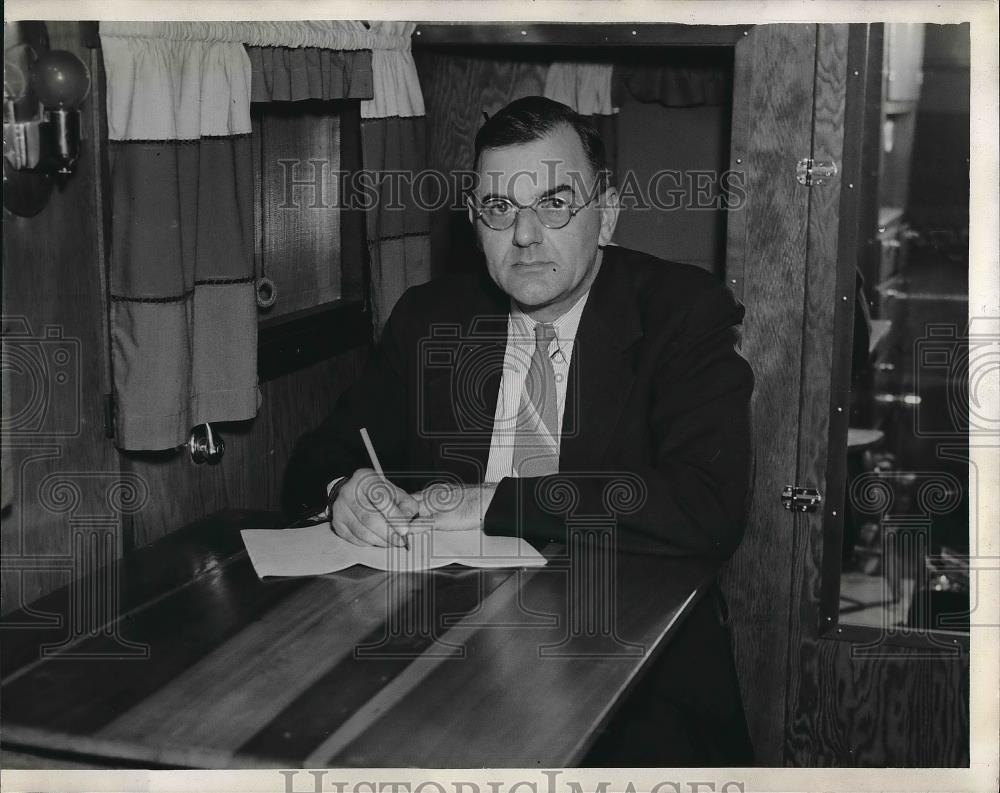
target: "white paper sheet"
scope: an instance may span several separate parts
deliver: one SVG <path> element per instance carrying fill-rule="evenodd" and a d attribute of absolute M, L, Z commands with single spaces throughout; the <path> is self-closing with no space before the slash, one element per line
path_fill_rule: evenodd
<path fill-rule="evenodd" d="M 241 534 L 254 568 L 260 578 L 271 576 L 310 576 L 327 574 L 361 564 L 378 570 L 415 571 L 442 567 L 452 563 L 481 568 L 537 567 L 546 565 L 546 559 L 528 543 L 520 538 L 486 535 L 480 531 L 422 531 L 409 535 L 410 549 L 398 548 L 359 547 L 336 536 L 327 524 L 297 529 L 245 529 Z"/>

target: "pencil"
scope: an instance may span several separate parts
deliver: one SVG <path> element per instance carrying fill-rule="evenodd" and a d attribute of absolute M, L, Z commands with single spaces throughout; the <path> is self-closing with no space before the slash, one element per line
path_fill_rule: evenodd
<path fill-rule="evenodd" d="M 388 482 L 380 463 L 366 428 L 362 427 L 360 431 L 361 436 L 368 453 L 372 466 L 377 474 L 384 482 Z M 401 533 L 393 527 L 396 534 L 402 539 L 405 549 L 409 551 L 410 547 L 407 535 Z"/>

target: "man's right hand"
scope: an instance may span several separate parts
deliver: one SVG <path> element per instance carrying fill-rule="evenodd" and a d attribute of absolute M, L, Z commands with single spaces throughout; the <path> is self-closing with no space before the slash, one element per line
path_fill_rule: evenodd
<path fill-rule="evenodd" d="M 408 533 L 410 520 L 418 513 L 419 505 L 411 495 L 382 478 L 371 468 L 363 468 L 358 470 L 342 484 L 330 509 L 330 521 L 332 530 L 340 537 L 356 545 L 382 547 L 403 545 L 402 535 Z"/>

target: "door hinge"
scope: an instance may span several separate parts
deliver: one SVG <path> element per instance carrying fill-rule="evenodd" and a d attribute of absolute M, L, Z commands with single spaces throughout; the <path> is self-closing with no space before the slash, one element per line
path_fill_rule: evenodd
<path fill-rule="evenodd" d="M 785 485 L 781 496 L 782 506 L 788 511 L 815 512 L 822 503 L 822 496 L 817 489 L 790 485 Z"/>
<path fill-rule="evenodd" d="M 796 165 L 796 178 L 799 183 L 808 186 L 823 185 L 831 178 L 837 175 L 838 171 L 836 163 L 831 161 L 818 161 L 811 158 L 802 158 Z"/>

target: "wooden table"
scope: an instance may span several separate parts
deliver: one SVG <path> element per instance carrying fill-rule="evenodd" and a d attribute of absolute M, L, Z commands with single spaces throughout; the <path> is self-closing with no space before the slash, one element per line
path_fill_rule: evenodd
<path fill-rule="evenodd" d="M 108 611 L 109 600 L 91 603 L 91 612 L 109 617 L 89 619 L 80 609 L 80 592 L 109 592 L 107 575 L 56 592 L 2 621 L 2 741 L 7 752 L 37 758 L 37 767 L 76 758 L 100 767 L 185 767 L 214 768 L 368 766 L 413 767 L 558 767 L 578 764 L 594 737 L 655 653 L 664 647 L 686 610 L 715 574 L 713 564 L 624 554 L 611 557 L 588 552 L 585 530 L 568 547 L 549 547 L 547 568 L 483 571 L 454 567 L 423 573 L 388 573 L 358 568 L 319 578 L 258 580 L 243 548 L 238 527 L 273 526 L 274 516 L 238 512 L 203 521 L 137 551 L 117 566 L 117 606 Z"/>

